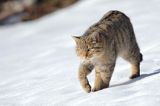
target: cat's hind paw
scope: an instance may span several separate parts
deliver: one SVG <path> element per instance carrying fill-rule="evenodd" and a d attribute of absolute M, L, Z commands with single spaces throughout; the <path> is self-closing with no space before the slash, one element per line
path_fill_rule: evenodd
<path fill-rule="evenodd" d="M 134 74 L 132 75 L 128 78 L 132 79 L 136 78 L 140 76 L 139 74 Z"/>

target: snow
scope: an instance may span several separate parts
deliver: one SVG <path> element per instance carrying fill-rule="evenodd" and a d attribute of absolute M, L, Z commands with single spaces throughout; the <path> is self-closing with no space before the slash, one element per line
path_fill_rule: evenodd
<path fill-rule="evenodd" d="M 0 106 L 159 106 L 160 102 L 160 82 L 159 84 L 160 76 L 160 38 L 159 34 L 160 12 L 160 1 L 158 0 L 101 0 L 80 0 L 77 4 L 44 17 L 38 20 L 26 23 L 21 23 L 11 26 L 0 27 L 0 100 Z M 88 93 L 84 92 L 80 85 L 77 77 L 78 71 L 79 60 L 75 53 L 75 44 L 71 37 L 74 35 L 81 35 L 91 25 L 99 20 L 107 11 L 116 9 L 124 12 L 131 18 L 139 45 L 144 56 L 144 60 L 141 65 L 141 77 L 131 80 L 129 79 L 130 73 L 130 67 L 127 62 L 120 58 L 117 61 L 116 67 L 109 88 L 93 93 Z M 94 71 L 89 76 L 89 80 L 93 87 L 94 77 Z"/>

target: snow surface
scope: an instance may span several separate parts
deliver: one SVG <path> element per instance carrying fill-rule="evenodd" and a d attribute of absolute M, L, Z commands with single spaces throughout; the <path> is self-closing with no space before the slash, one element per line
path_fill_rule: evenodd
<path fill-rule="evenodd" d="M 82 0 L 70 7 L 44 17 L 38 20 L 26 23 L 22 23 L 11 26 L 0 27 L 0 106 L 160 106 L 160 38 L 159 31 L 160 25 L 160 1 L 158 0 L 91 0 Z M 120 58 L 118 59 L 114 73 L 111 82 L 110 88 L 93 93 L 87 93 L 82 90 L 77 77 L 79 60 L 74 51 L 75 44 L 71 37 L 73 35 L 81 35 L 91 25 L 99 20 L 107 11 L 116 9 L 124 12 L 130 17 L 134 27 L 137 39 L 139 43 L 142 52 L 144 56 L 144 60 L 141 65 L 141 77 L 133 80 L 129 80 L 130 72 L 130 65 L 125 61 Z M 94 72 L 88 76 L 92 86 L 93 86 L 94 76 Z"/>

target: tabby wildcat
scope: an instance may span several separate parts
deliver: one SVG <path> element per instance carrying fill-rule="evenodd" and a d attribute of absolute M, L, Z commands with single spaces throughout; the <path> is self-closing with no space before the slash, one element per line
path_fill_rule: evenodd
<path fill-rule="evenodd" d="M 91 26 L 83 35 L 78 37 L 74 36 L 73 37 L 76 43 L 76 51 L 77 55 L 81 58 L 82 61 L 79 68 L 79 79 L 82 86 L 86 92 L 97 91 L 108 87 L 110 82 L 115 65 L 116 60 L 117 56 L 120 56 L 126 60 L 131 64 L 132 73 L 130 77 L 132 79 L 137 77 L 140 76 L 140 63 L 142 60 L 142 55 L 139 48 L 137 43 L 132 25 L 129 18 L 123 13 L 119 11 L 110 11 L 104 15 L 100 21 Z M 87 76 L 93 69 L 94 67 L 96 72 L 94 87 L 92 90 L 87 78 Z"/>

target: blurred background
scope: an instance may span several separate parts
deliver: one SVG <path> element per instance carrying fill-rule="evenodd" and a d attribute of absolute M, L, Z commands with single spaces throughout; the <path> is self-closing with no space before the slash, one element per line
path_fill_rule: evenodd
<path fill-rule="evenodd" d="M 55 11 L 59 9 L 64 8 L 76 2 L 78 0 L 0 0 L 0 25 L 9 25 L 14 24 L 20 22 L 24 22 L 37 19 L 45 15 Z"/>

